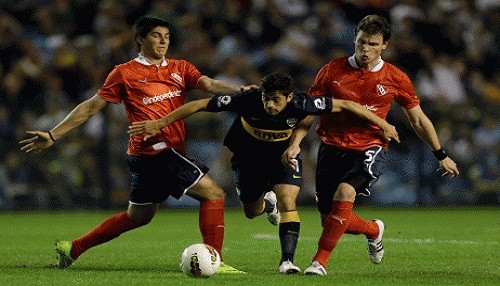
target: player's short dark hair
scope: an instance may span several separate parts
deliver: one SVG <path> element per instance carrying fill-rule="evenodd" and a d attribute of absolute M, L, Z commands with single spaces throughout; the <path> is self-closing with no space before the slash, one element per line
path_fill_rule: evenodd
<path fill-rule="evenodd" d="M 138 36 L 142 37 L 146 37 L 148 33 L 156 27 L 160 26 L 163 27 L 171 28 L 171 24 L 160 16 L 159 16 L 155 14 L 148 14 L 143 16 L 136 20 L 133 26 L 134 38 L 135 40 Z"/>
<path fill-rule="evenodd" d="M 289 75 L 281 73 L 272 73 L 263 77 L 261 82 L 261 86 L 262 92 L 266 94 L 274 92 L 279 91 L 286 95 L 292 92 L 293 80 Z"/>
<path fill-rule="evenodd" d="M 369 35 L 375 35 L 379 34 L 383 36 L 383 40 L 384 42 L 389 40 L 391 36 L 391 29 L 389 21 L 385 17 L 378 15 L 368 15 L 359 21 L 355 30 L 355 37 L 359 31 L 363 31 L 365 33 Z"/>

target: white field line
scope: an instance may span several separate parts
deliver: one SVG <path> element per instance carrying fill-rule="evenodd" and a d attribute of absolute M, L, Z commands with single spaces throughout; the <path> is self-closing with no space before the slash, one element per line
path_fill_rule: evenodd
<path fill-rule="evenodd" d="M 396 238 L 388 238 L 384 237 L 383 240 L 384 242 L 404 244 L 445 244 L 468 245 L 499 245 L 499 241 L 484 241 L 462 240 L 439 240 L 431 238 L 402 239 Z M 270 240 L 279 240 L 278 235 L 272 234 L 259 233 L 261 234 L 253 234 L 252 237 L 257 239 Z M 357 242 L 362 238 L 357 236 L 346 234 L 341 238 L 342 242 Z M 299 241 L 310 241 L 317 242 L 320 237 L 304 237 L 303 236 L 299 237 Z"/>

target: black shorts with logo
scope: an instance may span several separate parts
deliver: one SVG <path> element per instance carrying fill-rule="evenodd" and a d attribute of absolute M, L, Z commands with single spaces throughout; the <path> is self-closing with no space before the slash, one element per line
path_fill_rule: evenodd
<path fill-rule="evenodd" d="M 234 172 L 236 186 L 240 201 L 243 203 L 250 203 L 254 202 L 263 194 L 271 190 L 274 185 L 279 184 L 286 184 L 295 185 L 300 187 L 302 184 L 302 162 L 300 158 L 297 158 L 299 168 L 296 170 L 282 164 L 281 159 L 277 157 L 272 159 L 268 157 L 254 156 L 238 156 L 236 155 L 231 158 L 231 166 Z"/>
<path fill-rule="evenodd" d="M 318 150 L 318 155 L 316 171 L 316 188 L 317 206 L 320 213 L 330 213 L 332 206 L 333 196 L 339 184 L 342 182 L 348 183 L 354 187 L 358 195 L 370 196 L 370 188 L 383 172 L 386 164 L 387 151 L 378 145 L 362 151 L 347 150 L 328 145 L 322 142 Z"/>
<path fill-rule="evenodd" d="M 170 196 L 179 199 L 188 189 L 194 185 L 208 172 L 208 168 L 204 165 L 187 157 L 181 153 L 173 149 L 168 149 L 155 155 L 128 156 L 128 164 L 132 174 L 131 187 L 130 202 L 134 204 L 142 204 L 159 203 L 164 201 Z"/>

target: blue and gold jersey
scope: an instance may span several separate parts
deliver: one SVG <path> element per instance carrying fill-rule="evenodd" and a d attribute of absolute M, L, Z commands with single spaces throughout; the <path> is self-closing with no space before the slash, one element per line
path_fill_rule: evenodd
<path fill-rule="evenodd" d="M 309 115 L 322 115 L 330 113 L 332 109 L 332 99 L 325 97 L 312 97 L 302 92 L 294 92 L 293 99 L 289 102 L 284 110 L 276 115 L 270 115 L 265 111 L 262 99 L 262 94 L 260 90 L 251 90 L 249 91 L 240 93 L 233 95 L 224 95 L 214 96 L 210 101 L 207 107 L 207 111 L 212 112 L 228 111 L 233 112 L 237 115 L 228 132 L 224 140 L 224 145 L 228 147 L 233 153 L 245 152 L 249 154 L 261 154 L 265 156 L 272 154 L 275 156 L 281 156 L 282 152 L 288 147 L 288 142 L 294 128 L 302 119 Z"/>

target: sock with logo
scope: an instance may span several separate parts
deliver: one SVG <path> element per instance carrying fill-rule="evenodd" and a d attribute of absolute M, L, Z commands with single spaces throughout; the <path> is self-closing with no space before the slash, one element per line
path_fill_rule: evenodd
<path fill-rule="evenodd" d="M 282 256 L 280 262 L 287 261 L 293 262 L 296 248 L 299 237 L 300 227 L 300 219 L 297 211 L 290 211 L 281 213 L 281 218 L 279 226 L 279 237 L 281 246 Z"/>
<path fill-rule="evenodd" d="M 215 200 L 205 200 L 200 203 L 199 218 L 199 226 L 201 234 L 203 238 L 203 243 L 210 245 L 216 249 L 219 253 L 221 257 L 221 261 L 223 261 L 222 256 L 222 248 L 223 244 L 225 227 L 224 220 L 224 209 L 225 203 L 224 199 L 219 199 Z"/>
<path fill-rule="evenodd" d="M 368 238 L 373 239 L 377 237 L 378 235 L 379 229 L 377 224 L 373 221 L 369 221 L 359 218 L 353 211 L 351 215 L 351 220 L 346 230 L 345 229 L 345 233 L 354 234 L 363 234 Z"/>
<path fill-rule="evenodd" d="M 334 201 L 332 206 L 332 210 L 324 222 L 323 226 L 323 230 L 320 238 L 318 244 L 318 249 L 316 254 L 313 259 L 313 261 L 317 261 L 326 267 L 329 257 L 338 242 L 345 231 L 350 222 L 353 206 L 353 202 L 345 201 Z"/>

